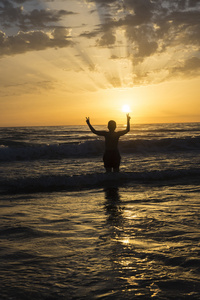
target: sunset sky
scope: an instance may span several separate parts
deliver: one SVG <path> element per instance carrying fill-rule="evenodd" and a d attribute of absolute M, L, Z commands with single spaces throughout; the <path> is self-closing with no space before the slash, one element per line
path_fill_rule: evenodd
<path fill-rule="evenodd" d="M 114 119 L 119 123 L 123 123 L 125 119 L 125 114 L 122 110 L 123 105 L 129 104 L 133 123 L 175 122 L 200 122 L 200 0 L 53 0 L 0 0 L 0 126 L 64 125 L 85 124 L 85 117 L 89 115 L 93 124 L 103 124 L 110 119 Z"/>

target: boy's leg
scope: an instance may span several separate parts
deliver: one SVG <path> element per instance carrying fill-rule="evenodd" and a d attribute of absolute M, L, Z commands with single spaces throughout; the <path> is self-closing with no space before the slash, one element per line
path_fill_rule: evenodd
<path fill-rule="evenodd" d="M 113 159 L 113 171 L 115 172 L 119 172 L 120 163 L 121 159 L 121 157 L 118 151 L 119 150 L 115 151 Z"/>
<path fill-rule="evenodd" d="M 108 167 L 104 168 L 106 169 L 106 173 L 110 173 L 112 170 L 113 169 L 109 167 L 108 169 Z"/>

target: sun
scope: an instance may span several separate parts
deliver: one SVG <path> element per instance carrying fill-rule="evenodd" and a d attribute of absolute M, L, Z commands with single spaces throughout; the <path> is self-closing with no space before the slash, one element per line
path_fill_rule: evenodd
<path fill-rule="evenodd" d="M 124 104 L 122 107 L 122 112 L 129 113 L 130 113 L 131 109 L 130 111 L 130 106 L 128 104 Z"/>

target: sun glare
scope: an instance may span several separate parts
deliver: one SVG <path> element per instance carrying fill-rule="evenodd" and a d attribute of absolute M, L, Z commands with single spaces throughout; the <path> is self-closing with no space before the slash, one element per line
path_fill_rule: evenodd
<path fill-rule="evenodd" d="M 129 113 L 130 113 L 131 109 L 130 111 L 130 106 L 126 104 L 122 106 L 122 112 Z"/>

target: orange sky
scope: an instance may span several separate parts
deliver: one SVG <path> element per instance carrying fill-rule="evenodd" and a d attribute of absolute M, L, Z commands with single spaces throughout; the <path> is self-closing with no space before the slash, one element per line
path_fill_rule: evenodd
<path fill-rule="evenodd" d="M 125 114 L 122 110 L 122 105 L 129 104 L 133 123 L 172 122 L 200 122 L 199 88 L 200 82 L 200 70 L 199 33 L 200 5 L 194 1 L 107 0 L 41 1 L 9 0 L 0 2 L 0 108 L 1 113 L 0 126 L 64 125 L 77 124 L 85 124 L 85 117 L 90 116 L 93 124 L 102 124 L 107 123 L 108 119 L 114 119 L 119 123 L 123 123 L 125 119 Z"/>

